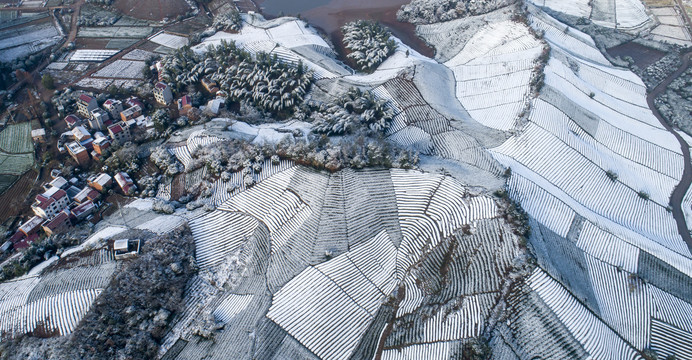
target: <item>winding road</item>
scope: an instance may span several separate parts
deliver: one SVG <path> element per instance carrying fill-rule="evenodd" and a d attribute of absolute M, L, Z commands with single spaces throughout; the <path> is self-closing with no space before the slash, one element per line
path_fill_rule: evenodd
<path fill-rule="evenodd" d="M 673 134 L 680 144 L 684 160 L 684 168 L 683 175 L 681 180 L 672 193 L 670 199 L 670 205 L 672 208 L 672 213 L 676 222 L 679 233 L 692 252 L 692 238 L 690 235 L 682 208 L 682 202 L 684 197 L 692 182 L 692 166 L 689 146 L 678 132 L 673 129 L 665 120 L 654 104 L 654 100 L 662 93 L 665 92 L 670 83 L 679 77 L 689 67 L 690 59 L 692 52 L 689 51 L 681 57 L 682 63 L 678 70 L 669 76 L 648 93 L 647 98 L 648 106 L 664 128 Z"/>

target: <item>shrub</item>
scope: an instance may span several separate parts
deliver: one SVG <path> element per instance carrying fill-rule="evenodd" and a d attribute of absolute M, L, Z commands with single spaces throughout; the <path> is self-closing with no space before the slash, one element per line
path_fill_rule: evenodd
<path fill-rule="evenodd" d="M 615 181 L 618 179 L 618 175 L 613 171 L 612 170 L 608 170 L 607 172 L 606 170 L 606 174 L 610 180 L 614 182 Z"/>
<path fill-rule="evenodd" d="M 638 194 L 639 197 L 645 200 L 649 200 L 650 198 L 649 194 L 647 192 L 643 191 L 639 191 Z"/>

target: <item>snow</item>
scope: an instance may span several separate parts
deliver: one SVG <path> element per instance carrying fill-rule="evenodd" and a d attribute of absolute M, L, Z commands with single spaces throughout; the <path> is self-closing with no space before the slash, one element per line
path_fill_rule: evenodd
<path fill-rule="evenodd" d="M 81 49 L 75 51 L 73 55 L 70 57 L 70 61 L 80 61 L 97 62 L 101 62 L 106 60 L 120 51 L 118 50 L 89 50 Z"/>
<path fill-rule="evenodd" d="M 143 79 L 142 71 L 146 66 L 145 62 L 141 61 L 124 60 L 118 59 L 99 70 L 91 76 L 98 77 L 114 78 L 135 79 Z"/>
<path fill-rule="evenodd" d="M 169 48 L 175 49 L 179 49 L 189 44 L 188 38 L 181 36 L 170 34 L 163 32 L 161 32 L 150 38 L 149 40 L 154 43 L 165 46 Z"/>

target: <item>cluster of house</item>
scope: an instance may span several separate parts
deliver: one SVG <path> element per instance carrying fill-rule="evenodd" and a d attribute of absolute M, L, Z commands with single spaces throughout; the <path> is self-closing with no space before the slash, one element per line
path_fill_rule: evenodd
<path fill-rule="evenodd" d="M 7 251 L 11 248 L 19 249 L 28 247 L 30 243 L 38 238 L 41 230 L 48 236 L 63 230 L 84 220 L 89 220 L 101 205 L 101 197 L 111 186 L 115 181 L 122 192 L 127 195 L 131 195 L 136 187 L 128 174 L 121 172 L 112 177 L 105 173 L 93 175 L 88 178 L 84 187 L 78 187 L 79 181 L 76 177 L 66 181 L 55 169 L 52 174 L 53 180 L 43 185 L 44 192 L 36 196 L 31 208 L 35 215 L 20 225 L 15 234 L 10 237 L 2 246 L 0 250 Z"/>
<path fill-rule="evenodd" d="M 88 164 L 91 158 L 100 159 L 106 149 L 115 144 L 124 144 L 132 139 L 131 129 L 136 128 L 147 129 L 151 132 L 154 125 L 152 119 L 143 114 L 145 106 L 140 99 L 133 96 L 124 101 L 108 98 L 100 108 L 95 97 L 82 93 L 76 100 L 77 113 L 65 116 L 64 120 L 70 130 L 60 135 L 57 146 L 61 153 L 69 153 L 79 165 Z M 164 83 L 160 82 L 155 85 L 154 94 L 156 101 L 164 105 L 170 104 L 173 100 L 171 89 Z M 36 132 L 34 141 L 42 141 L 41 135 L 45 137 L 45 133 Z"/>

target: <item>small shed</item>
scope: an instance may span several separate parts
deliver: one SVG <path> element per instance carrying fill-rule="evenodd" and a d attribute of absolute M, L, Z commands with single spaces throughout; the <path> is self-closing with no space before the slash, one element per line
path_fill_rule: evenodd
<path fill-rule="evenodd" d="M 136 256 L 139 251 L 140 241 L 135 239 L 136 240 L 127 239 L 123 239 L 114 241 L 113 246 L 114 256 L 116 260 L 120 260 L 125 259 Z"/>

